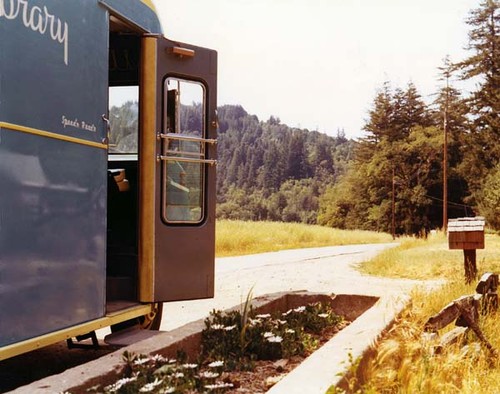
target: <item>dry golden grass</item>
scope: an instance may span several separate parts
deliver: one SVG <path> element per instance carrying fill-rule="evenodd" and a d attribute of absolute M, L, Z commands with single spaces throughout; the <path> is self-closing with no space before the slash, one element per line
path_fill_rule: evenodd
<path fill-rule="evenodd" d="M 432 295 L 414 293 L 412 306 L 405 310 L 385 337 L 376 347 L 376 356 L 369 362 L 367 370 L 363 371 L 365 381 L 362 393 L 500 393 L 500 362 L 485 346 L 481 346 L 477 337 L 472 333 L 468 333 L 466 342 L 469 346 L 464 348 L 465 343 L 456 343 L 438 354 L 434 352 L 432 344 L 422 337 L 424 324 L 430 316 L 442 309 L 446 304 L 462 295 L 473 293 L 475 288 L 455 282 L 446 286 Z M 500 317 L 497 313 L 480 319 L 482 329 L 486 337 L 495 349 L 500 349 L 500 335 L 497 328 L 500 323 Z"/>
<path fill-rule="evenodd" d="M 356 244 L 379 243 L 393 242 L 390 234 L 365 231 L 340 230 L 319 226 L 315 226 L 296 223 L 264 222 L 251 222 L 222 220 L 217 222 L 216 229 L 216 255 L 220 257 L 252 254 L 289 249 Z"/>
<path fill-rule="evenodd" d="M 429 295 L 419 291 L 412 294 L 412 303 L 398 318 L 395 324 L 376 347 L 376 355 L 363 372 L 364 384 L 361 393 L 500 393 L 500 361 L 486 347 L 479 344 L 479 340 L 473 333 L 469 333 L 467 339 L 468 347 L 464 349 L 464 343 L 453 345 L 440 354 L 433 353 L 432 346 L 422 338 L 423 328 L 428 318 L 439 311 L 450 302 L 463 295 L 474 294 L 476 284 L 464 285 L 463 255 L 461 251 L 451 251 L 447 249 L 446 237 L 439 233 L 428 240 L 403 240 L 401 246 L 379 256 L 375 261 L 366 264 L 365 269 L 370 272 L 386 276 L 394 276 L 412 278 L 448 278 L 446 285 Z M 489 271 L 499 272 L 500 264 L 500 237 L 487 234 L 485 251 L 477 251 L 479 274 Z M 500 351 L 500 312 L 480 317 L 480 326 L 489 342 Z"/>
<path fill-rule="evenodd" d="M 464 274 L 463 263 L 464 259 L 462 250 L 449 250 L 446 235 L 441 232 L 431 235 L 426 239 L 419 239 L 407 237 L 399 239 L 400 246 L 384 251 L 371 261 L 365 263 L 362 267 L 362 272 L 373 275 L 388 277 L 419 279 L 433 279 L 437 278 L 450 279 Z M 477 250 L 477 266 L 479 273 L 489 271 L 500 272 L 500 237 L 492 234 L 486 234 L 485 250 Z"/>

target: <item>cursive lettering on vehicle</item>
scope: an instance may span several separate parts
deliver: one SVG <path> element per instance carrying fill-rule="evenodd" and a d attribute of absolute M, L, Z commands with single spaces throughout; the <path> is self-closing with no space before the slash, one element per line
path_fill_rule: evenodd
<path fill-rule="evenodd" d="M 97 130 L 96 126 L 93 124 L 89 124 L 83 121 L 81 123 L 81 127 L 82 129 L 87 131 L 96 132 Z"/>
<path fill-rule="evenodd" d="M 94 123 L 90 123 L 83 121 L 76 119 L 78 118 L 71 119 L 67 118 L 64 114 L 61 117 L 61 124 L 62 124 L 64 128 L 69 127 L 92 132 L 97 132 L 97 128 Z"/>
<path fill-rule="evenodd" d="M 76 128 L 81 128 L 80 121 L 79 123 L 78 119 L 69 119 L 67 118 L 63 115 L 61 119 L 61 122 L 64 128 L 65 128 L 68 126 Z"/>
<path fill-rule="evenodd" d="M 64 22 L 53 14 L 44 5 L 43 9 L 37 6 L 30 6 L 27 0 L 0 0 L 0 18 L 4 18 L 8 20 L 16 20 L 20 19 L 25 27 L 37 32 L 41 35 L 48 35 L 54 41 L 62 45 L 63 49 L 64 64 L 68 65 L 69 59 L 68 47 L 69 39 L 69 30 L 67 22 Z"/>

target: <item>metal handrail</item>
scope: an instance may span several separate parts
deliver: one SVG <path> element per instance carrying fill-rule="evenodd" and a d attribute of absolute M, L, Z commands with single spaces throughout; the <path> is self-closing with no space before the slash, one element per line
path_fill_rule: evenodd
<path fill-rule="evenodd" d="M 186 156 L 191 157 L 195 157 L 204 158 L 204 152 L 195 152 L 183 151 L 171 150 L 167 150 L 163 153 L 166 155 L 179 155 L 179 157 Z"/>
<path fill-rule="evenodd" d="M 160 139 L 175 140 L 189 141 L 194 142 L 212 144 L 212 145 L 217 144 L 217 140 L 215 139 L 210 139 L 198 137 L 184 135 L 176 133 L 159 133 L 158 136 Z"/>
<path fill-rule="evenodd" d="M 172 156 L 158 155 L 157 157 L 157 161 L 173 161 L 191 163 L 199 163 L 204 164 L 215 165 L 217 164 L 217 160 L 211 159 L 193 158 Z"/>

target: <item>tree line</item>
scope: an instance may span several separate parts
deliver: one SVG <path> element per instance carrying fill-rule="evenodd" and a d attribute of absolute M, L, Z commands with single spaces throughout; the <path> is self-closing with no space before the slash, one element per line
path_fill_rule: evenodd
<path fill-rule="evenodd" d="M 281 122 L 279 118 L 272 116 L 266 121 L 259 121 L 257 116 L 248 114 L 240 105 L 226 105 L 218 108 L 219 128 L 218 141 L 217 206 L 217 218 L 253 220 L 265 220 L 316 223 L 320 197 L 328 185 L 334 184 L 347 169 L 347 164 L 353 151 L 354 141 L 346 139 L 343 131 L 339 130 L 335 139 L 319 132 L 289 127 Z"/>
<path fill-rule="evenodd" d="M 498 0 L 486 0 L 470 13 L 467 23 L 470 27 L 468 50 L 473 53 L 464 60 L 454 63 L 447 58 L 440 69 L 441 89 L 437 92 L 434 102 L 426 104 L 412 82 L 405 89 L 395 88 L 388 82 L 376 93 L 365 128 L 366 136 L 356 143 L 353 163 L 348 172 L 338 183 L 329 186 L 320 199 L 318 223 L 341 228 L 356 228 L 385 231 L 400 234 L 418 234 L 443 225 L 444 137 L 446 129 L 447 184 L 448 218 L 482 214 L 491 227 L 500 228 L 500 134 L 499 111 L 500 107 L 499 74 L 500 53 Z M 474 81 L 476 89 L 466 97 L 452 83 L 458 80 Z"/>
<path fill-rule="evenodd" d="M 342 135 L 332 138 L 316 132 L 288 128 L 272 116 L 267 122 L 259 122 L 255 116 L 250 116 L 240 107 L 221 108 L 219 187 L 218 217 L 299 221 L 341 228 L 374 230 L 404 234 L 421 234 L 443 226 L 444 182 L 444 164 L 447 171 L 447 216 L 451 218 L 478 215 L 485 216 L 490 226 L 500 229 L 500 135 L 499 112 L 500 107 L 499 76 L 500 49 L 498 0 L 484 0 L 470 13 L 467 23 L 470 27 L 468 49 L 472 55 L 462 61 L 452 62 L 447 57 L 439 69 L 441 87 L 431 103 L 426 103 L 412 81 L 404 88 L 392 86 L 388 81 L 376 93 L 364 127 L 365 137 L 355 142 L 346 140 Z M 455 85 L 458 80 L 474 82 L 476 89 L 466 97 Z"/>

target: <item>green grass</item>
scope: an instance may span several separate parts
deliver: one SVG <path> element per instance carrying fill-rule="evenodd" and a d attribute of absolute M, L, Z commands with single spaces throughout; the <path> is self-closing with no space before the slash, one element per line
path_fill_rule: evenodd
<path fill-rule="evenodd" d="M 244 255 L 290 249 L 356 244 L 379 243 L 393 242 L 390 234 L 364 231 L 339 230 L 325 227 L 293 223 L 267 222 L 254 222 L 219 220 L 216 226 L 216 253 L 217 257 Z"/>

